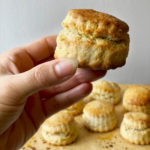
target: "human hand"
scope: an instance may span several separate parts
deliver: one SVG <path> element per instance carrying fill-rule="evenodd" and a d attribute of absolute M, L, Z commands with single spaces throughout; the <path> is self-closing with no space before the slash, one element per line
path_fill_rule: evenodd
<path fill-rule="evenodd" d="M 77 68 L 77 63 L 75 60 L 67 59 L 59 59 L 53 60 L 53 55 L 56 45 L 56 36 L 50 36 L 52 37 L 47 37 L 25 46 L 13 49 L 1 55 L 0 56 L 0 150 L 13 150 L 18 148 L 22 146 L 36 131 L 44 120 L 51 115 L 64 108 L 67 107 L 85 96 L 90 93 L 92 87 L 90 83 L 92 81 L 103 76 L 107 72 L 103 71 L 93 71 Z"/>

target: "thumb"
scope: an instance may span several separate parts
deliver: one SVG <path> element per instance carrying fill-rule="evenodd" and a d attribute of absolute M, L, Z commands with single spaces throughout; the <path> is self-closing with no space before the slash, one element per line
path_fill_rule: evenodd
<path fill-rule="evenodd" d="M 55 60 L 41 64 L 35 67 L 30 70 L 20 74 L 14 76 L 13 82 L 15 83 L 15 88 L 17 88 L 17 92 L 19 89 L 19 93 L 23 93 L 20 95 L 25 96 L 29 95 L 37 91 L 62 82 L 65 80 L 69 79 L 76 71 L 77 67 L 77 61 L 74 59 L 57 59 Z"/>

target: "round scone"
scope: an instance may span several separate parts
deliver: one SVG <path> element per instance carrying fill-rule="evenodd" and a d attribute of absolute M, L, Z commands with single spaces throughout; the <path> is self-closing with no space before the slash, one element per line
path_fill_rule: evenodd
<path fill-rule="evenodd" d="M 84 105 L 96 99 L 93 99 L 92 95 L 92 91 L 90 94 L 82 99 L 84 103 Z"/>
<path fill-rule="evenodd" d="M 85 101 L 81 100 L 80 101 L 76 103 L 65 109 L 65 112 L 66 110 L 69 114 L 70 113 L 75 116 L 81 114 L 83 110 L 84 106 L 84 102 Z"/>
<path fill-rule="evenodd" d="M 140 86 L 136 85 L 138 86 L 133 86 L 128 88 L 125 92 L 123 98 L 123 106 L 124 106 L 126 110 L 131 111 L 138 112 L 142 112 L 150 114 L 150 90 L 147 88 Z"/>
<path fill-rule="evenodd" d="M 44 140 L 53 145 L 66 145 L 72 143 L 77 138 L 78 134 L 76 124 L 75 124 L 73 115 L 70 114 L 64 111 L 61 111 L 47 119 L 43 124 L 42 127 L 42 136 L 44 139 Z"/>
<path fill-rule="evenodd" d="M 123 120 L 121 124 L 120 132 L 123 138 L 130 142 L 134 144 L 142 144 L 140 145 L 149 144 L 150 142 L 150 117 L 149 115 L 142 112 L 129 112 L 125 114 Z"/>
<path fill-rule="evenodd" d="M 111 130 L 115 128 L 117 124 L 117 117 L 114 108 L 113 104 L 110 103 L 105 101 L 93 100 L 95 101 L 90 102 L 84 107 L 83 112 L 83 116 L 82 116 L 84 123 L 85 126 L 89 129 L 96 132 L 105 132 Z"/>
<path fill-rule="evenodd" d="M 64 27 L 57 37 L 57 45 L 54 57 L 57 58 L 73 58 L 78 60 L 79 67 L 88 68 L 95 70 L 103 70 L 114 69 L 123 66 L 125 63 L 128 55 L 129 45 L 129 37 L 128 32 L 129 28 L 127 24 L 119 19 L 108 14 L 107 14 L 89 9 L 74 9 L 69 11 L 65 19 L 63 20 L 62 25 Z"/>
<path fill-rule="evenodd" d="M 111 104 L 116 104 L 120 102 L 121 98 L 121 89 L 117 83 L 116 85 L 116 83 L 103 80 L 99 80 L 94 82 L 93 83 L 93 89 L 91 95 L 92 98 L 94 99 L 107 101 L 113 103 Z"/>

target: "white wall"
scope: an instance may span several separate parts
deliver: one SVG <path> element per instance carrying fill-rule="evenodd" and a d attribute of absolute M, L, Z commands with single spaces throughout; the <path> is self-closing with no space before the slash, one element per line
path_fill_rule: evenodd
<path fill-rule="evenodd" d="M 72 8 L 90 8 L 109 13 L 125 21 L 129 24 L 130 28 L 130 37 L 131 39 L 129 56 L 127 60 L 126 66 L 123 67 L 116 70 L 109 71 L 105 79 L 106 79 L 122 83 L 137 83 L 150 84 L 150 59 L 149 61 L 150 53 L 150 0 L 0 0 L 0 53 L 1 53 L 11 48 L 22 45 L 47 35 L 56 34 L 60 31 L 61 27 L 60 25 L 68 10 Z"/>

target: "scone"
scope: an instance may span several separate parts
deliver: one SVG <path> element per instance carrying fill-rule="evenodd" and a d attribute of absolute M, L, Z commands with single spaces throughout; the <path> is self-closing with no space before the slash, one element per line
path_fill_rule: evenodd
<path fill-rule="evenodd" d="M 137 144 L 142 144 L 140 145 L 149 144 L 150 142 L 150 117 L 149 115 L 142 112 L 129 112 L 125 114 L 123 120 L 121 124 L 120 132 L 123 138 L 132 143 Z"/>
<path fill-rule="evenodd" d="M 123 98 L 123 106 L 124 106 L 126 110 L 131 111 L 140 112 L 144 112 L 150 114 L 150 90 L 147 88 L 140 86 L 136 85 L 138 86 L 133 86 L 128 88 L 125 92 Z"/>
<path fill-rule="evenodd" d="M 95 70 L 103 70 L 114 69 L 123 66 L 125 63 L 128 55 L 129 45 L 129 37 L 128 32 L 129 28 L 127 24 L 119 19 L 108 14 L 89 9 L 74 9 L 69 11 L 66 17 L 62 23 L 63 29 L 57 37 L 57 45 L 54 57 L 57 58 L 73 58 L 78 60 L 79 67 L 88 68 Z"/>
<path fill-rule="evenodd" d="M 85 104 L 86 104 L 94 100 L 92 96 L 92 91 L 90 94 L 82 99 L 84 103 Z"/>
<path fill-rule="evenodd" d="M 44 139 L 44 140 L 53 145 L 66 145 L 72 143 L 77 138 L 78 134 L 76 124 L 75 124 L 73 115 L 70 114 L 64 111 L 61 111 L 51 117 L 44 122 L 42 126 L 42 136 Z"/>
<path fill-rule="evenodd" d="M 113 104 L 109 103 L 110 102 L 96 100 L 91 102 L 90 102 L 84 107 L 83 112 L 83 116 L 82 116 L 84 123 L 85 126 L 89 129 L 96 132 L 105 132 L 111 130 L 115 128 L 117 124 L 117 117 L 114 108 Z"/>
<path fill-rule="evenodd" d="M 120 102 L 121 98 L 121 89 L 117 83 L 116 85 L 116 83 L 103 80 L 99 80 L 94 82 L 93 83 L 93 89 L 91 95 L 92 98 L 94 99 L 106 101 L 113 103 L 111 104 L 116 104 Z"/>
<path fill-rule="evenodd" d="M 81 100 L 80 101 L 65 109 L 65 111 L 66 111 L 71 114 L 75 116 L 81 114 L 83 110 L 84 106 L 84 102 L 85 101 Z"/>

